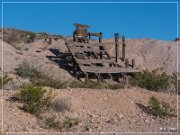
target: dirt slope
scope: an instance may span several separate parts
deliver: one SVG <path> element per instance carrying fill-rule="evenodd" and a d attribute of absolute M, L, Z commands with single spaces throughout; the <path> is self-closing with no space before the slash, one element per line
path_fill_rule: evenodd
<path fill-rule="evenodd" d="M 49 49 L 53 48 L 57 48 L 58 50 L 65 51 L 64 42 L 63 40 L 60 40 L 51 46 L 49 46 L 41 40 L 39 40 L 35 42 L 30 44 L 21 45 L 20 49 L 18 49 L 18 50 L 13 47 L 5 42 L 2 41 L 0 41 L 4 43 L 0 45 L 0 51 L 1 53 L 0 58 L 2 61 L 2 52 L 3 54 L 3 64 L 1 63 L 0 67 L 2 68 L 3 65 L 3 71 L 3 72 L 8 73 L 15 73 L 15 68 L 17 68 L 17 66 L 25 60 L 38 66 L 42 67 L 42 70 L 50 76 L 51 76 L 57 79 L 71 80 L 74 78 L 67 72 L 69 71 L 62 69 L 64 68 L 60 68 L 58 64 L 49 59 L 48 57 L 56 57 Z"/>
<path fill-rule="evenodd" d="M 126 55 L 128 59 L 129 57 L 130 63 L 133 58 L 136 60 L 136 64 L 138 68 L 142 69 L 146 69 L 153 70 L 159 68 L 163 68 L 163 72 L 164 71 L 169 74 L 170 74 L 177 71 L 177 56 L 179 51 L 180 53 L 180 42 L 178 46 L 176 41 L 165 41 L 149 39 L 128 39 L 127 42 L 126 51 Z M 112 45 L 106 47 L 110 50 L 110 52 L 113 56 L 115 53 L 114 46 Z M 121 55 L 121 44 L 120 46 L 120 57 Z M 179 64 L 178 66 L 180 67 L 180 58 L 178 62 Z M 108 41 L 104 41 L 107 42 L 111 42 L 114 40 L 110 40 Z"/>

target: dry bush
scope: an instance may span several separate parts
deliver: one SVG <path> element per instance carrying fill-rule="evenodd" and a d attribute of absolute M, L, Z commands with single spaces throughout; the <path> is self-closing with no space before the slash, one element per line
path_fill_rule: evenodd
<path fill-rule="evenodd" d="M 59 98 L 61 99 L 57 99 L 53 101 L 51 105 L 52 109 L 56 112 L 59 112 L 70 111 L 70 109 L 71 103 L 69 99 L 65 98 Z"/>
<path fill-rule="evenodd" d="M 31 63 L 29 63 L 29 62 L 25 60 L 25 61 L 22 62 L 22 63 L 18 65 L 16 69 L 16 73 L 20 76 L 26 78 L 31 78 L 29 79 L 34 78 L 32 79 L 42 77 L 43 75 L 41 71 L 41 70 L 40 66 L 36 66 Z"/>

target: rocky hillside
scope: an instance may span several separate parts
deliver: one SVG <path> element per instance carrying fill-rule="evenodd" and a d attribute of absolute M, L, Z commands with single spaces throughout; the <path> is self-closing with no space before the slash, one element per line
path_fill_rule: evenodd
<path fill-rule="evenodd" d="M 23 132 L 24 134 L 28 132 L 47 132 L 44 134 L 55 134 L 49 132 L 77 132 L 73 134 L 81 135 L 85 135 L 85 133 L 77 133 L 78 132 L 86 132 L 86 134 L 90 134 L 90 132 L 95 132 L 92 134 L 113 135 L 118 135 L 121 133 L 104 133 L 108 132 L 173 132 L 169 135 L 174 135 L 177 130 L 177 121 L 179 121 L 177 109 L 177 99 L 179 96 L 171 93 L 155 92 L 140 88 L 131 86 L 124 88 L 118 88 L 117 90 L 97 89 L 73 88 L 61 89 L 57 89 L 49 87 L 42 87 L 48 91 L 52 91 L 54 97 L 53 101 L 57 100 L 58 104 L 62 105 L 65 110 L 63 111 L 55 111 L 52 109 L 42 113 L 42 117 L 47 119 L 50 117 L 55 116 L 58 121 L 56 124 L 65 120 L 65 128 L 59 130 L 54 124 L 52 120 L 48 123 L 44 123 L 43 119 L 38 118 L 22 109 L 22 103 L 17 101 L 14 97 L 17 92 L 19 92 L 20 84 L 29 83 L 29 80 L 22 78 L 16 74 L 16 69 L 21 62 L 27 61 L 41 68 L 46 75 L 56 80 L 65 81 L 76 80 L 72 74 L 72 70 L 69 65 L 64 63 L 64 59 L 59 59 L 60 56 L 67 52 L 67 49 L 65 45 L 65 40 L 72 40 L 72 37 L 64 37 L 57 40 L 52 40 L 52 44 L 50 45 L 42 38 L 35 38 L 35 40 L 28 41 L 23 39 L 22 33 L 27 33 L 23 31 L 16 31 L 17 35 L 15 39 L 11 39 L 13 36 L 9 33 L 13 31 L 7 31 L 4 33 L 5 41 L 0 40 L 1 44 L 0 51 L 0 60 L 1 58 L 0 69 L 10 77 L 14 79 L 5 86 L 3 91 L 0 96 L 1 101 L 0 110 L 3 110 L 3 119 L 0 117 L 0 123 L 1 125 L 3 120 L 3 128 L 5 132 Z M 177 50 L 180 45 L 177 45 L 177 41 L 164 41 L 149 39 L 127 39 L 126 55 L 130 60 L 134 58 L 136 61 L 136 67 L 143 70 L 145 69 L 152 70 L 159 69 L 169 74 L 177 70 Z M 155 97 L 170 104 L 174 109 L 175 113 L 174 117 L 160 118 L 153 115 L 149 108 L 149 100 L 151 96 Z M 114 54 L 114 45 L 109 45 L 105 47 L 113 57 Z M 109 40 L 103 40 L 103 42 L 113 42 L 110 38 Z M 0 116 L 2 115 L 2 111 L 0 111 Z"/>

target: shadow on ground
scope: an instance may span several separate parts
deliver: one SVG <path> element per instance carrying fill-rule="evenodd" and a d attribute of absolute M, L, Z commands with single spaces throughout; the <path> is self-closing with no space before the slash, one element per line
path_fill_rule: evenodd
<path fill-rule="evenodd" d="M 49 51 L 50 51 L 55 55 L 50 56 L 46 56 L 48 59 L 54 62 L 59 65 L 59 68 L 61 68 L 67 71 L 68 71 L 69 74 L 73 77 L 75 77 L 74 72 L 73 66 L 72 63 L 72 58 L 70 53 L 66 52 L 60 52 L 60 50 L 58 49 L 50 48 Z"/>

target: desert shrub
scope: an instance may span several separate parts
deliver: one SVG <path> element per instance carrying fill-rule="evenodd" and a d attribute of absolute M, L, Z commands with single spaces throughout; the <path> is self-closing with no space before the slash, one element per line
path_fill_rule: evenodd
<path fill-rule="evenodd" d="M 40 38 L 46 38 L 48 35 L 48 33 L 44 32 L 40 32 L 37 34 L 40 34 Z"/>
<path fill-rule="evenodd" d="M 170 88 L 170 83 L 171 77 L 167 75 L 165 75 L 167 74 L 163 72 L 162 74 L 159 74 L 155 72 L 151 72 L 146 70 L 146 71 L 143 72 L 145 73 L 138 73 L 134 74 L 132 83 L 133 85 L 148 89 L 148 90 L 159 91 L 168 90 L 166 89 Z"/>
<path fill-rule="evenodd" d="M 97 80 L 97 82 L 89 80 L 87 80 L 83 82 L 77 81 L 73 81 L 69 83 L 69 87 L 74 88 L 87 88 L 96 89 L 94 88 L 99 89 L 107 88 L 107 85 L 101 82 L 98 82 Z"/>
<path fill-rule="evenodd" d="M 45 77 L 37 78 L 32 80 L 33 85 L 38 86 L 46 86 L 58 89 L 65 88 L 67 88 L 66 84 L 68 83 L 66 82 L 62 82 L 58 80 L 54 79 L 49 78 L 51 77 L 43 76 Z"/>
<path fill-rule="evenodd" d="M 16 69 L 16 73 L 20 76 L 26 78 L 38 78 L 42 76 L 41 69 L 40 71 L 40 66 L 35 66 L 27 61 L 26 60 L 24 61 L 20 64 L 18 65 Z"/>
<path fill-rule="evenodd" d="M 28 112 L 35 115 L 39 115 L 42 111 L 46 110 L 51 104 L 52 100 L 52 96 L 53 97 L 51 92 L 48 92 L 40 87 L 35 87 L 31 85 L 25 84 L 26 85 L 22 85 L 20 91 L 18 95 L 19 100 L 23 103 L 23 109 Z"/>
<path fill-rule="evenodd" d="M 171 82 L 173 86 L 174 92 L 175 90 L 177 94 L 180 94 L 180 73 L 173 73 L 172 75 Z"/>
<path fill-rule="evenodd" d="M 63 123 L 63 128 L 66 128 L 67 129 L 79 124 L 80 120 L 77 118 L 66 118 Z"/>
<path fill-rule="evenodd" d="M 63 124 L 59 121 L 55 115 L 52 116 L 48 118 L 47 118 L 45 122 L 46 126 L 48 126 L 48 128 L 52 128 L 58 130 L 62 130 L 63 126 Z"/>
<path fill-rule="evenodd" d="M 65 98 L 60 98 L 62 99 L 57 99 L 52 102 L 51 106 L 54 111 L 58 112 L 62 112 L 67 110 L 68 112 L 70 109 L 70 107 L 71 105 L 69 100 Z"/>
<path fill-rule="evenodd" d="M 174 116 L 175 114 L 175 110 L 171 108 L 169 104 L 163 101 L 159 101 L 156 97 L 152 96 L 153 97 L 150 97 L 149 101 L 149 105 L 152 111 L 153 115 L 163 118 L 162 117 L 170 116 Z"/>
<path fill-rule="evenodd" d="M 64 81 L 64 82 L 54 79 L 52 79 L 48 77 L 40 77 L 42 78 L 33 79 L 32 82 L 35 86 L 46 86 L 56 88 L 58 89 L 69 88 L 67 87 L 72 88 L 82 88 L 99 89 L 114 89 L 112 90 L 122 88 L 122 86 L 118 84 L 106 84 L 102 82 L 97 82 L 89 80 L 84 81 L 86 82 L 76 81 L 69 81 L 71 82 Z"/>
<path fill-rule="evenodd" d="M 84 88 L 99 89 L 110 89 L 115 90 L 113 89 L 118 89 L 122 88 L 122 86 L 118 84 L 108 84 L 98 81 L 87 80 L 83 82 L 77 81 L 73 81 L 69 83 L 69 87 L 74 88 Z"/>
<path fill-rule="evenodd" d="M 62 121 L 64 122 L 60 122 L 56 116 L 54 115 L 52 116 L 48 118 L 47 118 L 45 122 L 46 126 L 48 126 L 48 128 L 51 128 L 61 131 L 64 129 L 68 129 L 73 127 L 74 126 L 79 124 L 80 120 L 77 118 L 66 118 Z"/>
<path fill-rule="evenodd" d="M 0 76 L 0 87 L 1 87 L 7 84 L 8 82 L 12 80 L 12 78 L 9 78 L 7 74 L 6 74 L 2 76 Z"/>
<path fill-rule="evenodd" d="M 115 90 L 124 88 L 124 86 L 120 84 L 108 84 L 108 89 Z"/>
<path fill-rule="evenodd" d="M 36 33 L 28 31 L 24 31 L 21 35 L 21 37 L 24 41 L 25 43 L 29 43 L 33 42 L 36 37 Z"/>

